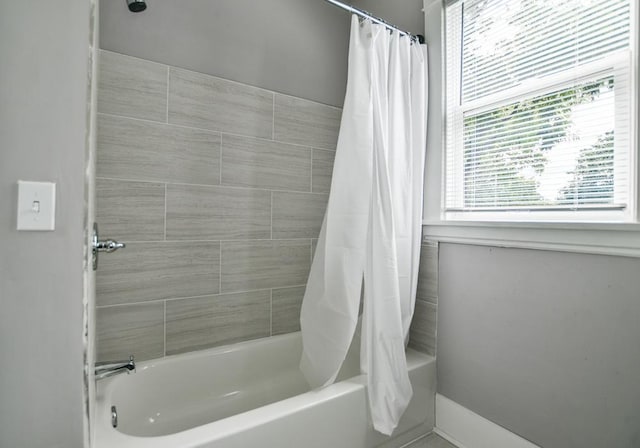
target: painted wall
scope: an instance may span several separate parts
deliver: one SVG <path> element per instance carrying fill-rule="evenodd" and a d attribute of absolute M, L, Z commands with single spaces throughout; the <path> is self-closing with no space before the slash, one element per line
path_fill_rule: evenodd
<path fill-rule="evenodd" d="M 141 360 L 299 330 L 299 311 L 315 244 L 326 208 L 341 112 L 338 108 L 128 56 L 101 51 L 98 108 L 97 217 L 103 236 L 126 242 L 127 248 L 101 258 L 97 278 L 97 319 L 98 359 L 104 360 L 125 358 L 131 353 Z"/>
<path fill-rule="evenodd" d="M 264 1 L 242 0 L 184 0 L 178 1 L 150 1 L 147 11 L 136 14 L 130 13 L 123 1 L 101 1 L 101 45 L 104 49 L 216 76 L 273 91 L 308 99 L 335 106 L 341 106 L 345 92 L 349 27 L 349 15 L 320 0 L 274 0 Z"/>
<path fill-rule="evenodd" d="M 640 314 L 640 259 L 529 250 L 444 244 L 440 245 L 439 275 L 438 368 L 438 391 L 443 395 L 545 448 L 611 447 L 628 448 L 640 446 L 640 348 L 640 328 L 638 321 Z"/>
<path fill-rule="evenodd" d="M 179 2 L 157 0 L 149 3 L 148 10 L 137 14 L 130 13 L 122 1 L 101 1 L 101 48 L 112 51 L 204 73 L 262 88 L 335 106 L 342 107 L 346 83 L 349 28 L 349 14 L 322 0 L 271 0 L 258 2 L 250 0 L 183 0 Z M 361 0 L 352 2 L 356 6 L 365 9 L 404 29 L 418 33 L 423 31 L 422 0 L 404 0 L 391 2 L 379 0 Z"/>
<path fill-rule="evenodd" d="M 90 28 L 91 1 L 62 0 L 54 2 L 0 2 L 0 187 L 0 357 L 2 364 L 0 375 L 0 447 L 82 447 L 88 435 L 83 427 L 85 414 L 83 295 L 84 228 L 86 195 L 85 168 L 88 148 L 86 131 L 91 33 Z M 17 232 L 16 227 L 17 183 L 18 179 L 55 182 L 57 186 L 56 230 L 52 232 Z"/>
<path fill-rule="evenodd" d="M 409 32 L 415 35 L 420 34 L 425 35 L 425 16 L 422 12 L 423 6 L 423 0 L 397 0 L 393 1 L 383 0 L 355 0 L 353 1 L 345 1 L 344 3 L 351 4 L 356 7 L 364 10 L 380 18 L 402 30 Z"/>

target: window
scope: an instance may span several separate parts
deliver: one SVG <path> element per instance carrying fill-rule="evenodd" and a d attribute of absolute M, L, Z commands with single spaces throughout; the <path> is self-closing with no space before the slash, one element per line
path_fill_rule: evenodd
<path fill-rule="evenodd" d="M 636 41 L 631 0 L 460 0 L 446 7 L 446 144 L 443 212 L 445 220 L 508 221 L 629 222 L 636 218 L 634 127 L 636 123 L 633 98 L 636 93 L 633 51 Z"/>

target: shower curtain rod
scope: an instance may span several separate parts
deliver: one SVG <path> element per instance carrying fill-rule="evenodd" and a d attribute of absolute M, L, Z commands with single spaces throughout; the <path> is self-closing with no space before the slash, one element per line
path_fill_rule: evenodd
<path fill-rule="evenodd" d="M 366 11 L 359 9 L 336 0 L 324 0 L 338 7 L 353 13 L 359 16 L 370 20 L 381 25 L 385 26 L 387 29 L 398 32 L 401 35 L 405 35 L 409 37 L 413 42 L 424 43 L 424 36 L 420 35 L 413 35 L 410 33 L 402 30 L 388 23 L 382 19 L 372 15 Z"/>

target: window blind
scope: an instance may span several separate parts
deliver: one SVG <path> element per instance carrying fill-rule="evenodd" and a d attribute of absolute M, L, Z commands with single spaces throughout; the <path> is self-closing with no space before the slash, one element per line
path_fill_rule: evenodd
<path fill-rule="evenodd" d="M 631 0 L 462 0 L 446 8 L 447 74 L 446 181 L 445 212 L 566 210 L 625 209 L 629 200 L 632 172 L 630 166 L 633 82 L 631 68 Z"/>

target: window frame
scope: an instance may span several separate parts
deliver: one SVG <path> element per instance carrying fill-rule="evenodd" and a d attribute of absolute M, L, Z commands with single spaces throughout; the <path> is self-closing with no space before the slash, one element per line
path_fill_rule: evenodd
<path fill-rule="evenodd" d="M 445 220 L 457 221 L 574 222 L 633 222 L 636 215 L 636 193 L 630 184 L 623 189 L 618 183 L 614 184 L 614 196 L 625 197 L 625 207 L 598 205 L 594 207 L 581 207 L 575 210 L 568 206 L 550 207 L 466 207 L 460 202 L 450 207 L 451 200 L 462 201 L 465 194 L 464 120 L 468 113 L 483 113 L 528 98 L 546 94 L 603 76 L 622 74 L 621 80 L 627 78 L 615 96 L 615 109 L 619 111 L 622 104 L 631 112 L 628 133 L 632 132 L 631 128 L 637 121 L 635 111 L 624 93 L 628 92 L 635 96 L 637 86 L 632 77 L 632 58 L 637 52 L 637 47 L 632 44 L 629 50 L 618 51 L 580 66 L 580 74 L 576 76 L 575 70 L 567 69 L 465 102 L 462 99 L 462 87 L 461 82 L 463 39 L 458 33 L 464 28 L 464 24 L 454 25 L 454 39 L 450 42 L 445 41 L 448 34 L 446 16 L 443 28 L 445 29 L 444 68 L 447 73 L 445 95 L 445 130 L 446 134 L 445 149 L 446 156 L 445 179 L 446 188 L 443 192 L 443 214 Z M 616 155 L 624 160 L 631 160 L 636 147 L 621 147 L 617 144 L 614 148 Z M 616 172 L 624 178 L 631 179 L 634 173 L 631 166 L 623 167 L 616 163 Z M 633 13 L 634 1 L 630 1 L 632 18 L 630 26 L 631 40 L 635 32 Z M 632 143 L 632 136 L 621 134 L 616 128 L 616 136 Z M 454 21 L 463 20 L 464 14 L 460 9 L 454 13 Z M 447 198 L 450 184 L 459 197 Z M 452 65 L 445 62 L 450 50 L 454 54 Z"/>
<path fill-rule="evenodd" d="M 615 223 L 608 222 L 546 221 L 516 220 L 492 221 L 479 219 L 471 220 L 448 220 L 444 213 L 446 161 L 445 147 L 446 87 L 446 51 L 445 6 L 450 0 L 424 0 L 426 42 L 429 49 L 429 105 L 425 187 L 423 209 L 423 239 L 454 243 L 562 251 L 635 257 L 640 257 L 640 213 L 639 209 L 640 191 L 638 183 L 640 168 L 638 122 L 633 123 L 630 130 L 633 147 L 630 156 L 629 164 L 633 172 L 628 184 L 632 194 L 630 205 L 632 210 L 627 221 Z M 631 28 L 633 47 L 631 65 L 632 93 L 631 106 L 634 116 L 638 118 L 638 88 L 640 84 L 638 51 L 640 47 L 640 5 L 631 1 L 632 24 Z"/>

